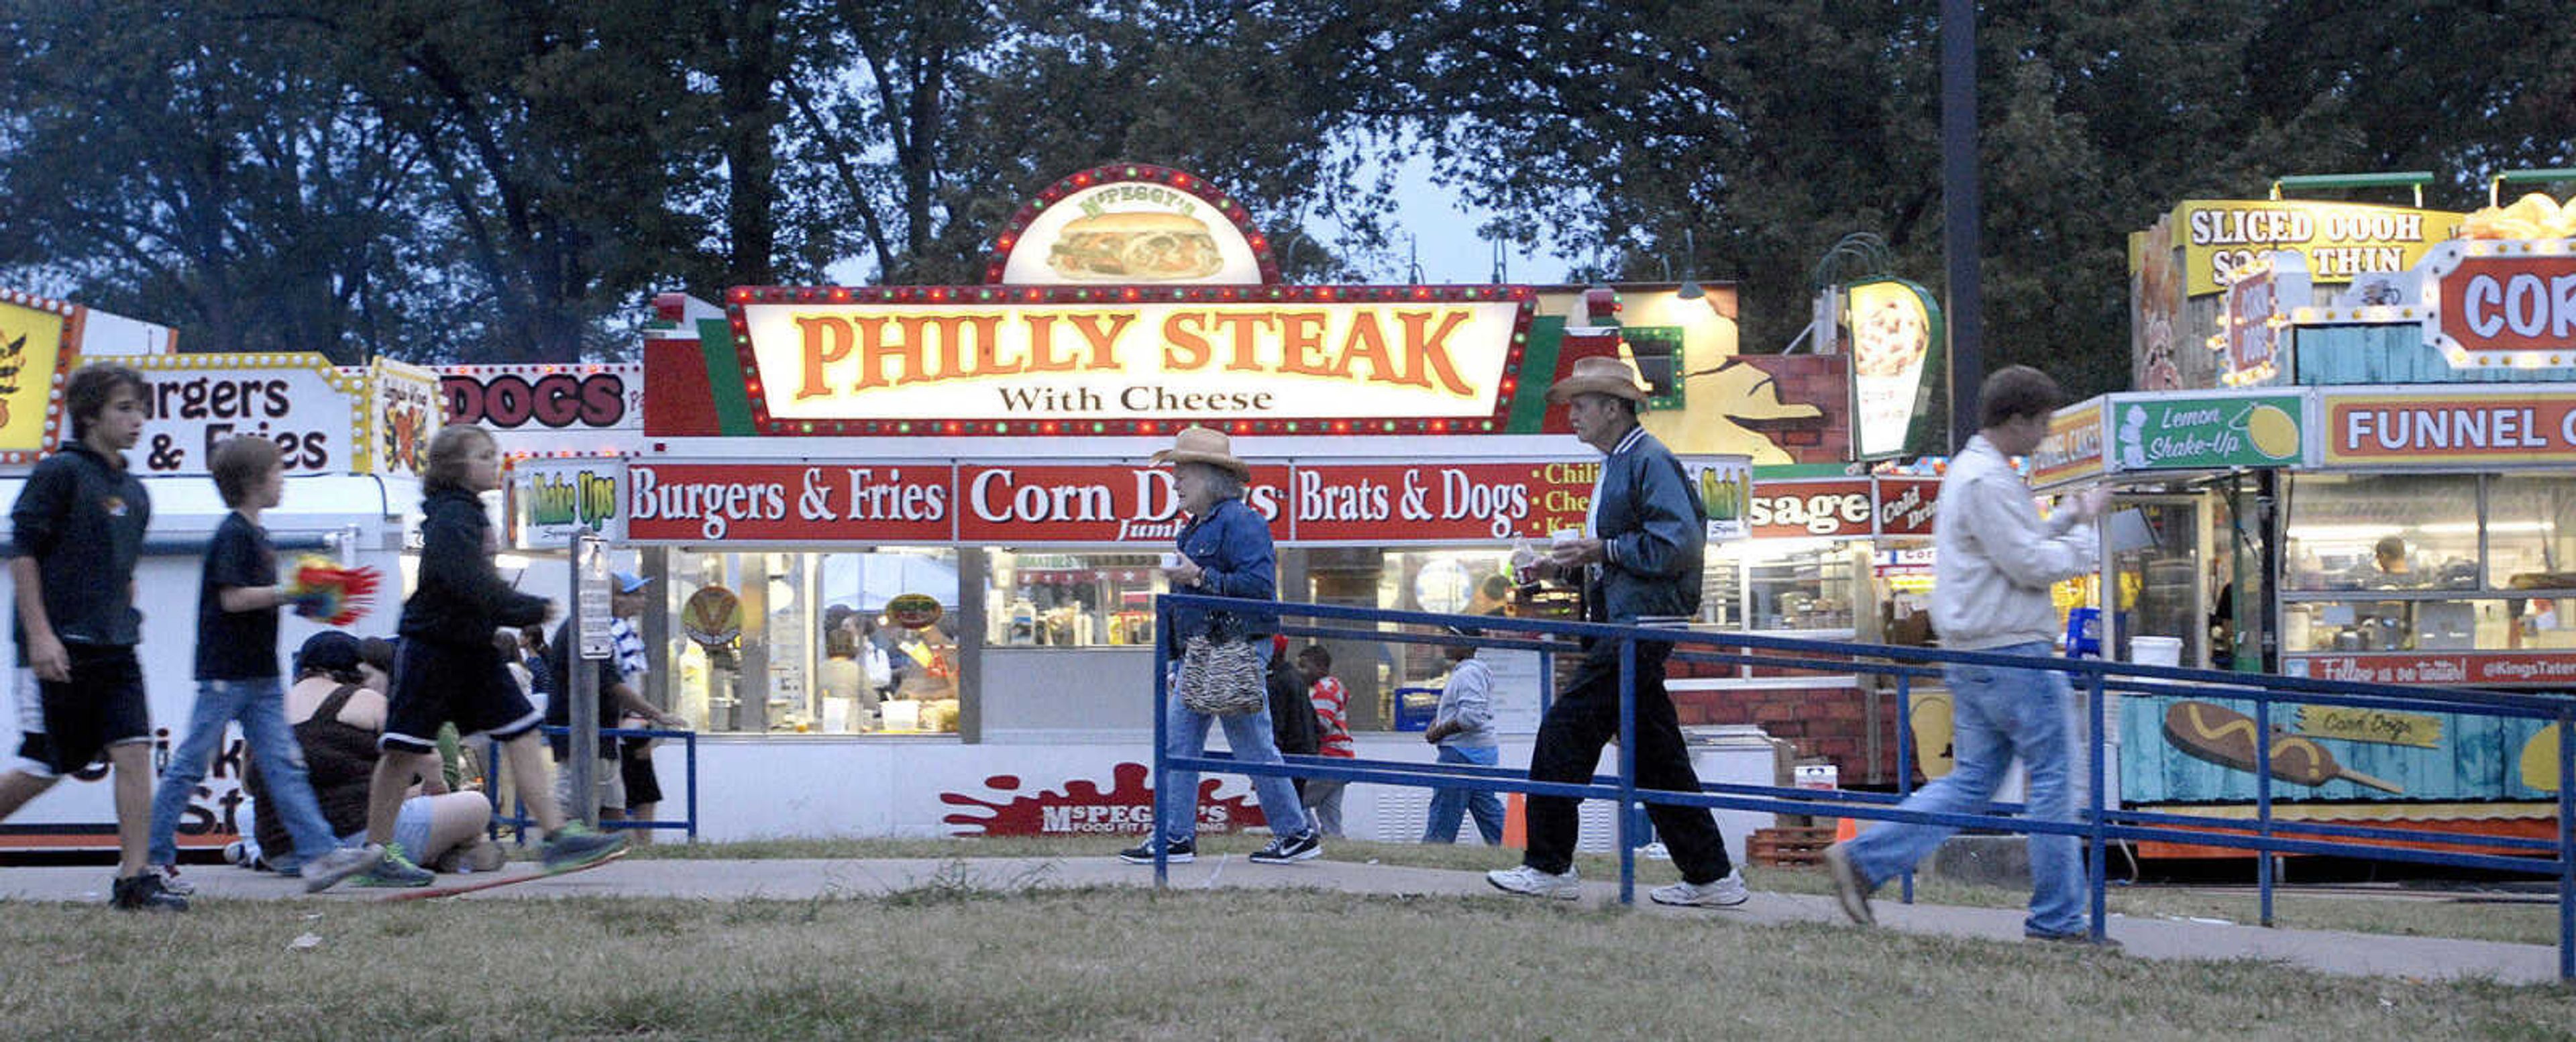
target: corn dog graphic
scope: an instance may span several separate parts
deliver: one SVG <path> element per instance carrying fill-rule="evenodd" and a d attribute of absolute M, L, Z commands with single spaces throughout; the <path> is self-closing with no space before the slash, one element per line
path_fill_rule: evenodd
<path fill-rule="evenodd" d="M 2200 760 L 2250 772 L 2256 769 L 2256 725 L 2252 717 L 2213 703 L 2185 700 L 2172 705 L 2165 716 L 2164 732 L 2169 744 Z M 2320 786 L 2339 778 L 2395 794 L 2403 794 L 2400 786 L 2343 768 L 2328 750 L 2313 739 L 2276 731 L 2271 740 L 2270 771 L 2272 778 L 2310 786 Z"/>

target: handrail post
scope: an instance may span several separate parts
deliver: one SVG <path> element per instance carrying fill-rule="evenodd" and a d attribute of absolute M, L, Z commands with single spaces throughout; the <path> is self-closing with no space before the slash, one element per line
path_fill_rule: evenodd
<path fill-rule="evenodd" d="M 687 814 L 687 838 L 690 843 L 697 842 L 699 827 L 698 751 L 696 730 L 690 729 L 684 735 L 686 797 L 685 806 Z"/>
<path fill-rule="evenodd" d="M 2562 708 L 2555 723 L 2558 728 L 2558 862 L 2560 874 L 2559 913 L 2560 944 L 2559 969 L 2561 981 L 2576 981 L 2576 840 L 2576 810 L 2576 709 Z"/>
<path fill-rule="evenodd" d="M 2274 854 L 2269 845 L 2272 838 L 2271 739 L 2271 700 L 2269 691 L 2258 689 L 2255 693 L 2256 704 L 2254 745 L 2256 757 L 2257 808 L 2259 924 L 2268 928 L 2275 925 L 2274 904 L 2275 869 Z"/>
<path fill-rule="evenodd" d="M 1164 840 L 1166 791 L 1168 783 L 1167 746 L 1169 683 L 1169 655 L 1165 637 L 1171 625 L 1170 607 L 1158 597 L 1156 601 L 1153 662 L 1154 712 L 1154 740 L 1151 783 L 1152 802 L 1146 846 L 1151 851 L 1156 889 L 1165 889 L 1168 882 L 1168 850 Z M 1195 796 L 1193 792 L 1190 813 L 1195 813 Z"/>
<path fill-rule="evenodd" d="M 2104 729 L 2106 713 L 2105 692 L 2107 678 L 2105 669 L 2096 665 L 2088 668 L 2087 692 L 2089 767 L 2087 810 L 2089 823 L 2088 844 L 2091 934 L 2097 941 L 2105 937 L 2107 904 L 2107 856 L 2105 808 L 2106 756 L 2109 746 Z"/>
<path fill-rule="evenodd" d="M 1634 872 L 1633 817 L 1636 805 L 1636 641 L 1634 633 L 1623 633 L 1619 638 L 1619 789 L 1615 823 L 1620 874 L 1619 899 L 1622 904 L 1634 904 Z"/>
<path fill-rule="evenodd" d="M 1911 776 L 1914 770 L 1912 741 L 1910 692 L 1912 676 L 1907 672 L 1898 672 L 1897 678 L 1898 727 L 1897 732 L 1897 783 L 1900 800 L 1909 798 L 1912 794 Z M 1910 905 L 1914 899 L 1914 874 L 1911 865 L 1900 874 L 1901 902 Z"/>

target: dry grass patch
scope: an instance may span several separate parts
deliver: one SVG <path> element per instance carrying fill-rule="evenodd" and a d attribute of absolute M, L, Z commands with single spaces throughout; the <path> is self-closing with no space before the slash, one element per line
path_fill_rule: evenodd
<path fill-rule="evenodd" d="M 982 891 L 933 883 L 888 898 L 783 902 L 577 900 L 386 905 L 228 902 L 182 916 L 122 916 L 85 906 L 23 905 L 8 909 L 13 943 L 0 949 L 0 1024 L 57 1038 L 1009 1038 L 1709 1037 L 1750 1031 L 1815 1037 L 2144 1038 L 2570 1038 L 2576 995 L 2565 988 L 2343 979 L 2252 963 L 2163 962 L 2068 950 L 1813 926 L 1755 927 L 1712 916 L 1672 917 L 1499 898 L 1392 898 L 1292 892 Z M 300 951 L 289 945 L 308 932 L 322 943 Z"/>

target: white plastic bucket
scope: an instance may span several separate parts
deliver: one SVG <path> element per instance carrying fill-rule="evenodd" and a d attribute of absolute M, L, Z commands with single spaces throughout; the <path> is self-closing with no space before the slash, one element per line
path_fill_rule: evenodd
<path fill-rule="evenodd" d="M 2180 638 L 2156 636 L 2136 636 L 2131 639 L 2131 663 L 2139 665 L 2178 667 L 2183 642 Z"/>

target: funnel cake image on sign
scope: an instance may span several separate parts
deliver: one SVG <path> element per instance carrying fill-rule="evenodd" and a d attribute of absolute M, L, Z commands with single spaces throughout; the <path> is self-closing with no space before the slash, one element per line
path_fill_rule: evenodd
<path fill-rule="evenodd" d="M 1864 305 L 1856 297 L 1854 308 L 1854 372 L 1863 377 L 1902 378 L 1918 370 L 1930 343 L 1921 306 L 1894 295 L 1875 295 Z"/>
<path fill-rule="evenodd" d="M 1931 314 L 1922 295 L 1911 284 L 1890 280 L 1854 285 L 1847 290 L 1856 408 L 1855 425 L 1859 456 L 1868 457 L 1901 452 L 1916 405 L 1917 393 L 1932 341 Z"/>
<path fill-rule="evenodd" d="M 1214 274 L 1224 262 L 1206 223 L 1184 214 L 1160 212 L 1110 212 L 1075 219 L 1064 226 L 1047 259 L 1048 267 L 1063 278 L 1075 281 L 1149 282 L 1195 279 Z"/>

